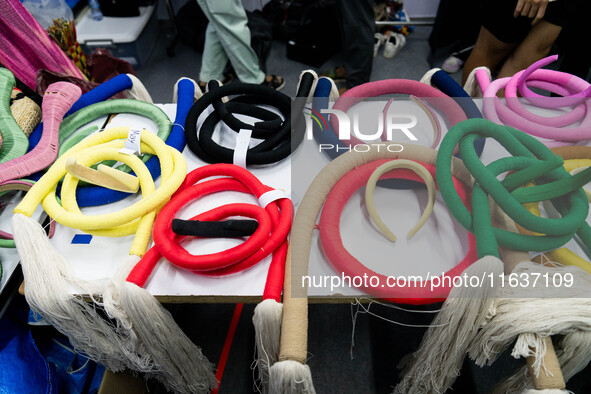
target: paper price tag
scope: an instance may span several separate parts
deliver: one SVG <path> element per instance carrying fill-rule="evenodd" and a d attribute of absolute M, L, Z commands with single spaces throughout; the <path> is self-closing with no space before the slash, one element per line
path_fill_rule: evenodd
<path fill-rule="evenodd" d="M 136 154 L 141 155 L 141 130 L 137 129 L 130 129 L 128 134 L 128 138 L 124 141 L 124 147 L 118 151 L 125 154 L 130 155 Z"/>

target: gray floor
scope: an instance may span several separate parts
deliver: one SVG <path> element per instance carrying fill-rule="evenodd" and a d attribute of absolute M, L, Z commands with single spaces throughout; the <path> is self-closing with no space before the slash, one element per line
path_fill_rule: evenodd
<path fill-rule="evenodd" d="M 350 305 L 311 305 L 309 312 L 309 364 L 314 374 L 314 383 L 319 394 L 334 393 L 389 393 L 397 381 L 398 372 L 396 366 L 402 357 L 416 349 L 424 333 L 424 329 L 401 327 L 364 314 L 358 317 L 354 335 Z M 163 34 L 146 65 L 136 71 L 156 103 L 171 102 L 174 83 L 181 77 L 198 78 L 201 55 L 182 43 L 177 44 L 175 56 L 171 58 L 166 55 L 166 48 L 171 39 L 170 35 Z M 180 325 L 203 350 L 210 360 L 217 363 L 235 305 L 224 304 L 220 305 L 170 305 L 171 309 Z M 253 359 L 254 335 L 251 319 L 254 305 L 244 306 L 220 388 L 220 393 L 253 393 L 253 372 L 250 368 Z M 427 58 L 429 54 L 428 37 L 430 33 L 430 27 L 418 27 L 408 38 L 406 46 L 395 59 L 386 59 L 379 55 L 374 59 L 371 80 L 398 78 L 419 80 L 429 68 Z M 514 360 L 505 354 L 495 363 L 494 367 L 478 368 L 467 360 L 460 377 L 454 386 L 454 393 L 484 393 L 503 377 L 513 372 L 523 361 Z M 269 73 L 280 74 L 286 78 L 287 84 L 283 92 L 292 97 L 295 93 L 300 71 L 309 67 L 304 64 L 286 59 L 285 43 L 274 42 L 267 64 Z M 385 318 L 410 324 L 428 324 L 424 317 L 390 309 L 378 312 Z M 584 372 L 577 377 L 569 388 L 577 393 L 591 392 L 588 379 L 583 378 Z M 338 55 L 318 69 L 340 64 L 340 59 Z M 161 392 L 157 387 L 152 387 L 152 392 Z M 458 81 L 461 73 L 457 72 L 454 78 Z M 352 348 L 352 338 L 356 344 Z"/>
<path fill-rule="evenodd" d="M 145 85 L 155 101 L 160 103 L 171 102 L 174 83 L 181 77 L 187 77 L 197 80 L 201 61 L 201 54 L 181 42 L 176 45 L 174 58 L 168 57 L 166 53 L 166 47 L 170 41 L 170 35 L 163 34 L 146 64 L 137 70 L 138 76 Z M 430 67 L 427 61 L 429 49 L 427 40 L 430 33 L 431 27 L 417 27 L 414 32 L 409 35 L 406 45 L 394 59 L 386 59 L 380 54 L 374 58 L 371 79 L 376 80 L 399 78 L 419 80 Z M 301 70 L 312 68 L 302 63 L 287 59 L 285 43 L 277 41 L 273 45 L 267 63 L 269 73 L 280 74 L 286 78 L 286 85 L 282 92 L 290 96 L 295 95 L 298 80 Z M 340 57 L 338 54 L 314 71 L 321 71 L 331 66 L 342 64 Z M 454 77 L 459 78 L 461 73 L 459 71 Z"/>

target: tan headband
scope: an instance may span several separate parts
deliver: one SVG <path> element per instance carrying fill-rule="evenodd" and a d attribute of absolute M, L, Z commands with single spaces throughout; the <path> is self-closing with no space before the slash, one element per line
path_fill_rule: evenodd
<path fill-rule="evenodd" d="M 398 168 L 409 169 L 421 177 L 427 186 L 429 198 L 428 203 L 419 221 L 408 233 L 408 238 L 412 237 L 426 222 L 433 211 L 436 195 L 436 187 L 435 182 L 427 169 L 415 161 L 403 159 L 399 159 L 388 162 L 378 167 L 372 174 L 368 180 L 365 191 L 365 198 L 367 209 L 372 219 L 384 236 L 394 243 L 397 238 L 382 220 L 376 208 L 373 195 L 375 190 L 378 179 L 384 174 L 389 171 Z"/>

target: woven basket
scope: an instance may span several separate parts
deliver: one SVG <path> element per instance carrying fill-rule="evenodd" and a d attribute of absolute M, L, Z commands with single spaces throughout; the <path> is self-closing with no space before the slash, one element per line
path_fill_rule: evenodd
<path fill-rule="evenodd" d="M 21 129 L 28 137 L 39 123 L 41 120 L 41 109 L 35 102 L 25 95 L 18 89 L 13 89 L 12 92 L 10 102 L 10 107 L 12 115 Z"/>

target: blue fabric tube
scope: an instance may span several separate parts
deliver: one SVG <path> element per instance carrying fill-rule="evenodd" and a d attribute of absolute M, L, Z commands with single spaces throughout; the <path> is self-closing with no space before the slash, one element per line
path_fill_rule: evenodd
<path fill-rule="evenodd" d="M 66 117 L 82 108 L 95 103 L 103 101 L 124 90 L 131 88 L 133 84 L 132 81 L 127 74 L 120 74 L 96 87 L 83 95 L 74 103 L 70 110 L 66 113 L 65 117 Z M 31 134 L 29 137 L 29 152 L 37 145 L 41 138 L 43 127 L 43 123 L 40 123 Z"/>
<path fill-rule="evenodd" d="M 326 124 L 329 128 L 325 130 L 324 121 L 322 124 L 322 129 L 316 122 L 312 122 L 313 128 L 313 133 L 315 140 L 319 145 L 327 148 L 327 149 L 321 149 L 330 157 L 331 161 L 347 150 L 344 144 L 338 138 L 331 127 L 331 123 L 326 118 Z M 322 77 L 318 79 L 314 94 L 312 106 L 313 110 L 319 113 L 323 109 L 327 109 L 329 105 L 329 97 L 332 87 L 331 81 L 327 78 Z M 328 148 L 329 145 L 333 148 Z"/>
<path fill-rule="evenodd" d="M 475 118 L 483 118 L 482 114 L 472 99 L 462 87 L 446 72 L 442 70 L 438 70 L 431 78 L 431 84 L 447 95 L 453 98 L 464 111 L 468 119 Z M 479 157 L 484 149 L 485 142 L 485 138 L 480 138 L 474 142 L 475 151 Z"/>
<path fill-rule="evenodd" d="M 190 79 L 183 79 L 179 81 L 178 88 L 177 108 L 174 123 L 171 131 L 166 141 L 166 144 L 182 152 L 186 143 L 185 139 L 184 126 L 186 117 L 193 103 L 195 85 Z M 77 202 L 80 207 L 84 207 L 102 205 L 121 200 L 131 194 L 108 189 L 98 186 L 85 187 L 77 188 Z M 145 163 L 154 180 L 161 175 L 161 170 L 158 158 L 153 156 Z"/>

